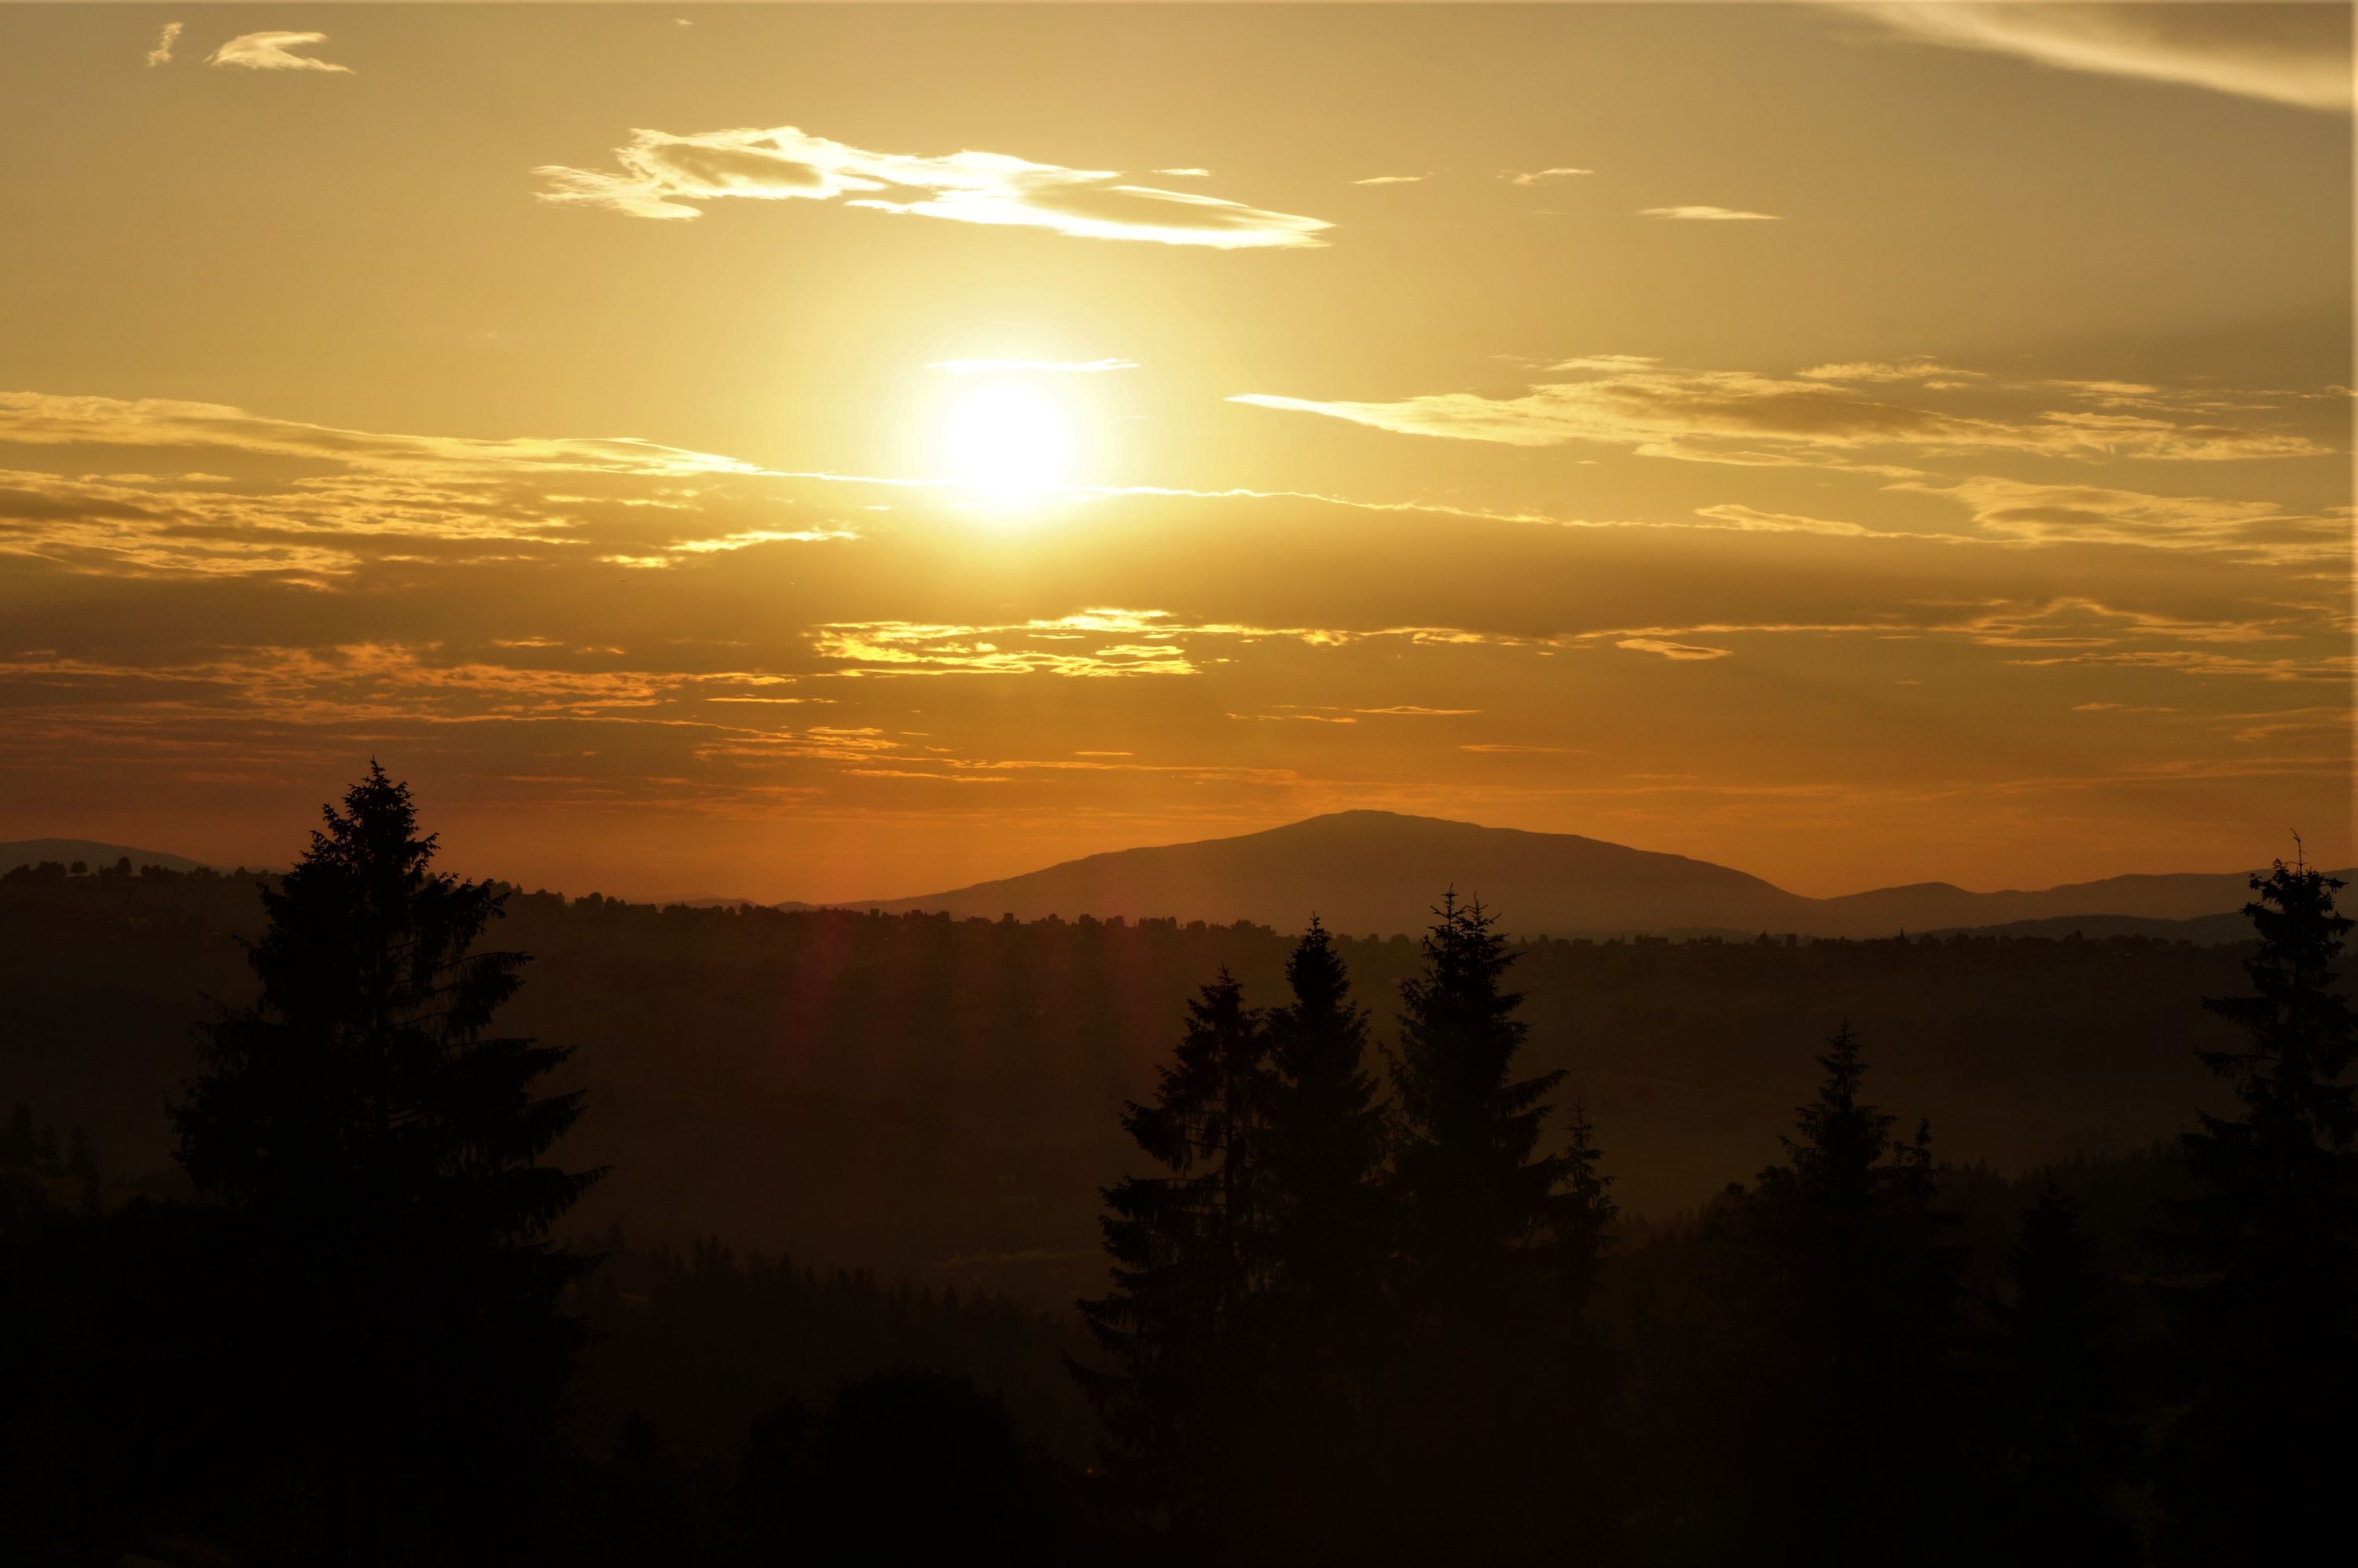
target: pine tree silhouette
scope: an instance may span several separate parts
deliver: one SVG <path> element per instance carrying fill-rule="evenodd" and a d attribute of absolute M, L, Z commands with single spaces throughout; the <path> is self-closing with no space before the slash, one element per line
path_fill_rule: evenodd
<path fill-rule="evenodd" d="M 1518 1081 L 1511 1074 L 1529 1025 L 1515 1015 L 1523 998 L 1501 988 L 1515 957 L 1478 901 L 1462 905 L 1448 892 L 1422 942 L 1423 972 L 1403 983 L 1395 1078 L 1404 1125 L 1397 1162 L 1406 1214 L 1405 1262 L 1430 1311 L 1455 1314 L 1514 1280 L 1529 1280 L 1528 1255 L 1547 1231 L 1554 1189 L 1572 1169 L 1567 1158 L 1537 1154 L 1549 1110 L 1543 1102 L 1566 1075 L 1561 1069 Z"/>
<path fill-rule="evenodd" d="M 2108 1300 L 2110 1282 L 2093 1242 L 2081 1223 L 2080 1207 L 2050 1175 L 2023 1214 L 2006 1260 L 2012 1299 L 2000 1309 L 1995 1401 L 2000 1412 L 1999 1539 L 2038 1542 L 2060 1560 L 2080 1564 L 2134 1563 L 2141 1557 L 2140 1541 L 2119 1500 L 2139 1458 L 2139 1435 L 2126 1393 L 2117 1317 Z"/>
<path fill-rule="evenodd" d="M 1609 1193 L 1614 1179 L 1602 1172 L 1602 1152 L 1595 1141 L 1596 1130 L 1583 1101 L 1574 1100 L 1569 1120 L 1562 1191 L 1557 1198 L 1554 1225 L 1566 1306 L 1576 1314 L 1595 1292 L 1619 1207 Z"/>
<path fill-rule="evenodd" d="M 1378 1288 L 1389 1244 L 1388 1195 L 1384 1190 L 1389 1111 L 1367 1066 L 1368 1014 L 1352 1000 L 1349 978 L 1329 934 L 1314 917 L 1286 962 L 1293 1001 L 1267 1015 L 1274 1081 L 1270 1093 L 1267 1164 L 1277 1195 L 1272 1208 L 1271 1258 L 1278 1293 L 1313 1335 L 1332 1335 Z"/>
<path fill-rule="evenodd" d="M 1265 1145 L 1271 1187 L 1270 1300 L 1265 1315 L 1268 1346 L 1257 1421 L 1248 1429 L 1246 1469 L 1265 1482 L 1255 1492 L 1264 1504 L 1250 1522 L 1271 1554 L 1295 1563 L 1363 1556 L 1368 1544 L 1351 1526 L 1366 1510 L 1353 1508 L 1370 1459 L 1371 1374 L 1392 1230 L 1388 1170 L 1389 1110 L 1368 1067 L 1368 1014 L 1352 999 L 1349 977 L 1330 935 L 1314 916 L 1286 961 L 1292 1001 L 1267 1015 L 1273 1075 Z"/>
<path fill-rule="evenodd" d="M 1942 1239 L 1950 1222 L 1932 1209 L 1934 1185 L 1928 1124 L 1907 1141 L 1894 1137 L 1895 1117 L 1861 1098 L 1866 1069 L 1860 1044 L 1845 1024 L 1819 1062 L 1825 1076 L 1813 1100 L 1797 1110 L 1795 1135 L 1782 1139 L 1787 1161 L 1763 1171 L 1749 1194 L 1739 1190 L 1728 1229 L 1734 1247 L 1721 1287 L 1732 1296 L 1744 1361 L 1730 1426 L 1743 1440 L 1730 1484 L 1748 1497 L 1749 1532 L 1769 1561 L 1854 1563 L 1884 1553 L 1897 1532 L 1942 1522 L 1927 1551 L 1944 1561 L 1958 1552 L 1952 1493 L 1967 1480 L 1959 1464 L 1957 1256 Z"/>
<path fill-rule="evenodd" d="M 2347 1526 L 2343 1493 L 2358 1453 L 2351 1414 L 2358 1391 L 2358 1089 L 2346 1081 L 2358 1030 L 2336 969 L 2352 921 L 2334 909 L 2342 882 L 2309 867 L 2277 862 L 2245 907 L 2260 942 L 2245 967 L 2253 994 L 2203 1004 L 2245 1033 L 2243 1048 L 2202 1052 L 2202 1062 L 2233 1087 L 2240 1115 L 2204 1114 L 2181 1143 L 2198 1194 L 2175 1207 L 2180 1258 L 2196 1281 L 2184 1324 L 2190 1388 L 2164 1458 L 2165 1494 L 2175 1517 L 2169 1552 L 2182 1561 L 2284 1561 Z"/>
<path fill-rule="evenodd" d="M 436 838 L 418 835 L 409 792 L 373 762 L 277 889 L 264 891 L 268 929 L 248 954 L 262 989 L 254 1006 L 222 1012 L 200 1034 L 200 1072 L 173 1109 L 180 1162 L 197 1186 L 250 1220 L 268 1281 L 267 1311 L 283 1314 L 276 1369 L 257 1367 L 257 1398 L 286 1397 L 306 1451 L 286 1458 L 319 1488 L 319 1560 L 393 1555 L 409 1531 L 451 1532 L 464 1517 L 488 1552 L 483 1520 L 512 1504 L 553 1431 L 554 1400 L 572 1360 L 575 1325 L 557 1310 L 560 1292 L 588 1264 L 550 1246 L 548 1229 L 600 1173 L 570 1173 L 538 1162 L 581 1113 L 579 1096 L 532 1092 L 568 1053 L 486 1033 L 496 1010 L 516 991 L 523 956 L 475 948 L 504 895 L 430 871 Z"/>
<path fill-rule="evenodd" d="M 77 1125 L 70 1130 L 64 1173 L 79 1184 L 81 1211 L 86 1215 L 97 1215 L 102 1207 L 102 1179 L 86 1128 Z"/>
<path fill-rule="evenodd" d="M 1273 1086 L 1264 1020 L 1243 1003 L 1241 988 L 1224 971 L 1190 1003 L 1187 1033 L 1160 1076 L 1154 1104 L 1129 1106 L 1122 1123 L 1140 1148 L 1171 1175 L 1127 1178 L 1103 1193 L 1109 1212 L 1101 1221 L 1115 1284 L 1110 1295 L 1077 1304 L 1096 1340 L 1120 1367 L 1114 1373 L 1075 1368 L 1101 1411 L 1108 1468 L 1138 1514 L 1191 1541 L 1223 1539 L 1247 1507 L 1238 1459 L 1247 1400 L 1263 1365 L 1271 1226 L 1265 1134 Z"/>
<path fill-rule="evenodd" d="M 1401 1215 L 1391 1409 L 1385 1422 L 1396 1444 L 1384 1481 L 1392 1530 L 1413 1554 L 1495 1562 L 1523 1560 L 1553 1541 L 1550 1519 L 1577 1479 L 1561 1474 L 1566 1336 L 1556 1234 L 1559 1184 L 1574 1173 L 1572 1157 L 1539 1153 L 1551 1094 L 1565 1075 L 1561 1070 L 1519 1080 L 1513 1069 L 1529 1026 L 1516 1015 L 1522 999 L 1501 985 L 1515 957 L 1478 901 L 1462 905 L 1448 892 L 1422 942 L 1423 971 L 1404 983 L 1393 1078 L 1404 1121 L 1395 1162 Z"/>

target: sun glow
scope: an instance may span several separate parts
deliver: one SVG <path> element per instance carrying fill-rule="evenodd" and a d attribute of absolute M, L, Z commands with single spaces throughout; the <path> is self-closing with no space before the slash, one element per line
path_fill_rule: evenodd
<path fill-rule="evenodd" d="M 978 387 L 958 399 L 946 424 L 942 454 L 949 475 L 991 505 L 1012 506 L 1035 501 L 1062 483 L 1072 458 L 1072 433 L 1065 411 L 1050 397 L 1028 386 L 1001 383 Z"/>

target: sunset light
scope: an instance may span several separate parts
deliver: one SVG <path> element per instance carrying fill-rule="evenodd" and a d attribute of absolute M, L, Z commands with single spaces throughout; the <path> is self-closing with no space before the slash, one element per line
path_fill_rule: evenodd
<path fill-rule="evenodd" d="M 1073 433 L 1064 410 L 1053 398 L 1028 386 L 1012 383 L 988 383 L 965 393 L 956 401 L 943 435 L 942 454 L 948 474 L 985 504 L 1011 509 L 1036 502 L 1064 481 L 1073 458 Z"/>
<path fill-rule="evenodd" d="M 1550 0 L 934 3 L 0 0 L 0 1568 L 747 1568 L 894 1563 L 1240 1568 L 2277 1568 L 2350 1537 L 2358 1450 L 2358 178 L 2353 0 Z"/>

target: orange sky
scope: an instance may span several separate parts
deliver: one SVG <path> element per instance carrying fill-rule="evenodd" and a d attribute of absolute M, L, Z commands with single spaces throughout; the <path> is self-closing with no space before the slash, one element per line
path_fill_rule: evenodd
<path fill-rule="evenodd" d="M 1219 835 L 1356 806 L 1579 833 L 1727 862 L 1812 894 L 1937 877 L 1980 888 L 2262 861 L 2298 827 L 2319 860 L 2352 860 L 2351 14 L 2343 6 L 430 7 L 0 8 L 0 209 L 13 217 L 0 259 L 0 838 L 70 834 L 229 860 L 286 861 L 318 806 L 373 754 L 413 782 L 458 867 L 577 892 L 841 898 L 922 892 L 1111 847 Z"/>

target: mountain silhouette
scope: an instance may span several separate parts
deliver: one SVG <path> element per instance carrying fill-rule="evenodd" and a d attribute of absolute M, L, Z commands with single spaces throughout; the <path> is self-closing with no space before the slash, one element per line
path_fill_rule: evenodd
<path fill-rule="evenodd" d="M 52 860 L 69 865 L 79 860 L 92 868 L 114 865 L 126 857 L 135 869 L 152 865 L 180 873 L 200 869 L 204 863 L 180 856 L 104 842 L 62 838 L 46 838 L 0 843 L 0 874 L 20 866 Z"/>
<path fill-rule="evenodd" d="M 2034 891 L 1973 892 L 1936 881 L 1822 899 L 1802 896 L 1727 866 L 1568 834 L 1541 833 L 1372 810 L 1351 810 L 1232 838 L 1101 853 L 1017 876 L 918 897 L 845 902 L 848 907 L 947 913 L 955 916 L 1172 917 L 1297 928 L 1314 911 L 1331 929 L 1353 934 L 1416 932 L 1429 923 L 1429 906 L 1447 886 L 1499 911 L 1507 928 L 1522 936 L 1759 932 L 1856 937 L 2096 915 L 2178 922 L 2234 911 L 2249 897 L 2243 873 L 2133 875 Z"/>

